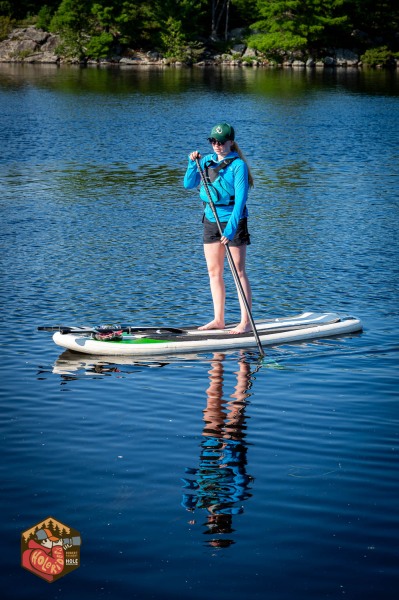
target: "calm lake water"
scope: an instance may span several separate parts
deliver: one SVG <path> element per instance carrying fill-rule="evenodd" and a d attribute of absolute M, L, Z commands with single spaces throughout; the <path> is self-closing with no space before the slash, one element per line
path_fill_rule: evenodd
<path fill-rule="evenodd" d="M 396 73 L 347 71 L 167 70 L 91 69 L 0 65 L 0 129 L 2 425 L 1 497 L 3 598 L 12 599 L 39 598 L 130 599 L 309 600 L 397 598 L 399 547 L 398 283 L 399 83 Z M 361 317 L 365 326 L 362 334 L 269 348 L 262 363 L 254 352 L 213 353 L 148 360 L 98 360 L 59 351 L 48 334 L 36 332 L 38 324 L 97 324 L 109 321 L 161 325 L 202 324 L 212 313 L 201 242 L 201 207 L 196 194 L 183 190 L 182 182 L 189 150 L 206 151 L 210 127 L 222 118 L 232 122 L 257 180 L 249 202 L 252 242 L 247 263 L 254 294 L 253 317 L 297 314 L 305 310 L 332 310 Z M 20 567 L 20 533 L 49 516 L 75 528 L 82 536 L 81 567 L 50 585 Z M 235 320 L 240 312 L 227 266 L 228 317 Z"/>

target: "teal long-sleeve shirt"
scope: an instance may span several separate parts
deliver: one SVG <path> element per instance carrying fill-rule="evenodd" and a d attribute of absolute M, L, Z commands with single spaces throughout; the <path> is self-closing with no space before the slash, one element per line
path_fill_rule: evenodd
<path fill-rule="evenodd" d="M 231 152 L 226 158 L 238 157 L 232 163 L 220 171 L 220 175 L 225 179 L 228 185 L 234 187 L 234 203 L 229 205 L 215 205 L 219 221 L 227 224 L 224 230 L 224 234 L 229 240 L 233 240 L 240 219 L 248 216 L 248 211 L 246 205 L 248 194 L 248 169 L 246 164 L 239 156 L 236 152 Z M 187 189 L 192 189 L 200 186 L 200 198 L 206 202 L 208 201 L 206 194 L 196 163 L 189 158 L 187 169 L 184 178 L 184 187 Z M 212 160 L 217 163 L 218 161 L 216 153 L 212 153 L 201 157 L 200 164 L 203 171 L 206 162 Z M 215 222 L 215 218 L 208 202 L 205 207 L 205 216 L 210 221 Z"/>

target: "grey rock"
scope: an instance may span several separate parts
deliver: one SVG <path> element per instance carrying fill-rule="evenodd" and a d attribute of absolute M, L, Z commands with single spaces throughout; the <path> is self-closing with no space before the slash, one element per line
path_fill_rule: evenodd
<path fill-rule="evenodd" d="M 257 52 L 255 49 L 251 48 L 246 48 L 245 53 L 244 51 L 243 57 L 255 57 L 257 56 Z"/>
<path fill-rule="evenodd" d="M 305 66 L 305 62 L 298 60 L 294 60 L 292 63 L 292 67 L 295 68 L 304 68 Z"/>
<path fill-rule="evenodd" d="M 233 53 L 237 53 L 242 54 L 244 53 L 246 49 L 246 45 L 244 44 L 237 44 L 233 46 L 232 51 Z"/>
<path fill-rule="evenodd" d="M 38 44 L 42 44 L 45 43 L 50 36 L 50 33 L 34 27 L 29 27 L 25 29 L 24 35 L 25 37 L 30 39 L 38 43 Z"/>
<path fill-rule="evenodd" d="M 31 55 L 25 58 L 23 62 L 26 63 L 41 63 L 50 64 L 54 63 L 54 64 L 58 62 L 58 56 L 48 52 L 40 52 Z"/>
<path fill-rule="evenodd" d="M 359 59 L 359 55 L 352 51 L 353 50 L 338 48 L 335 52 L 335 56 L 338 62 L 339 61 L 358 61 Z"/>
<path fill-rule="evenodd" d="M 18 28 L 12 31 L 7 38 L 0 43 L 0 62 L 56 62 L 60 59 L 54 52 L 60 41 L 59 37 L 32 27 L 27 28 Z"/>
<path fill-rule="evenodd" d="M 335 66 L 335 58 L 334 58 L 330 56 L 326 56 L 323 61 L 325 66 Z"/>
<path fill-rule="evenodd" d="M 57 35 L 50 35 L 47 39 L 45 43 L 41 46 L 41 50 L 44 52 L 54 52 L 57 47 L 60 43 L 61 41 L 59 36 Z"/>

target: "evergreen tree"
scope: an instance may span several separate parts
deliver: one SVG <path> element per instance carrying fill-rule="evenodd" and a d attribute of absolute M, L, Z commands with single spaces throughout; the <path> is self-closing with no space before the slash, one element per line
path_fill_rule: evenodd
<path fill-rule="evenodd" d="M 89 12 L 91 3 L 85 2 L 85 0 L 62 0 L 62 1 L 50 24 L 50 30 L 57 33 L 61 34 L 63 42 L 59 49 L 63 54 L 73 57 L 84 58 L 86 54 L 86 45 L 88 41 L 89 21 L 90 16 Z"/>
<path fill-rule="evenodd" d="M 392 50 L 399 50 L 399 39 L 398 35 L 399 27 L 399 3 L 388 0 L 348 0 L 345 5 L 345 9 L 348 15 L 352 28 L 356 42 L 362 46 L 367 47 L 374 46 L 382 41 L 390 46 Z"/>
<path fill-rule="evenodd" d="M 41 8 L 46 4 L 53 13 L 59 5 L 61 0 L 0 0 L 0 15 L 10 16 L 15 19 L 23 19 L 29 16 L 33 16 L 38 14 Z"/>
<path fill-rule="evenodd" d="M 135 48 L 151 44 L 156 28 L 153 9 L 153 0 L 144 1 L 138 0 L 110 0 L 106 3 L 114 5 L 114 25 L 118 32 L 118 40 L 121 44 Z"/>
<path fill-rule="evenodd" d="M 165 56 L 175 58 L 179 60 L 184 60 L 185 56 L 185 51 L 187 47 L 187 41 L 182 31 L 182 23 L 172 17 L 169 17 L 165 24 L 164 30 L 161 33 L 161 43 L 162 41 Z"/>
<path fill-rule="evenodd" d="M 289 51 L 297 49 L 304 49 L 322 39 L 326 28 L 344 24 L 347 20 L 345 15 L 337 16 L 336 9 L 342 5 L 345 0 L 258 0 L 257 4 L 260 20 L 253 24 L 252 29 L 258 30 L 250 39 L 250 45 L 255 48 L 264 52 Z"/>
<path fill-rule="evenodd" d="M 60 34 L 63 41 L 60 53 L 81 58 L 89 56 L 94 58 L 110 56 L 123 48 L 160 48 L 169 54 L 185 47 L 195 48 L 194 42 L 216 41 L 214 46 L 224 46 L 231 28 L 251 28 L 254 32 L 248 39 L 249 45 L 268 54 L 315 49 L 325 46 L 357 47 L 362 51 L 385 45 L 390 52 L 399 50 L 399 3 L 391 0 L 195 0 L 88 0 L 0 0 L 0 39 L 4 39 L 13 27 L 25 25 L 24 20 L 28 18 L 28 22 Z"/>

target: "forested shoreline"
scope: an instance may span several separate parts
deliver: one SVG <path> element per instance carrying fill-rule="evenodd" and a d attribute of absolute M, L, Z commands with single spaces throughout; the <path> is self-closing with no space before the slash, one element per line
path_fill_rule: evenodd
<path fill-rule="evenodd" d="M 399 57 L 399 7 L 395 2 L 379 0 L 198 0 L 194 3 L 188 0 L 18 0 L 0 1 L 0 42 L 10 51 L 3 53 L 1 60 L 35 62 L 29 59 L 37 52 L 33 44 L 7 44 L 13 37 L 13 32 L 36 29 L 49 34 L 54 42 L 50 52 L 60 61 L 84 62 L 93 61 L 127 62 L 147 53 L 167 64 L 177 63 L 196 64 L 208 61 L 221 62 L 231 61 L 275 65 L 323 61 L 327 58 L 337 60 L 337 49 L 358 58 L 354 62 L 362 62 L 371 66 L 397 66 Z"/>

